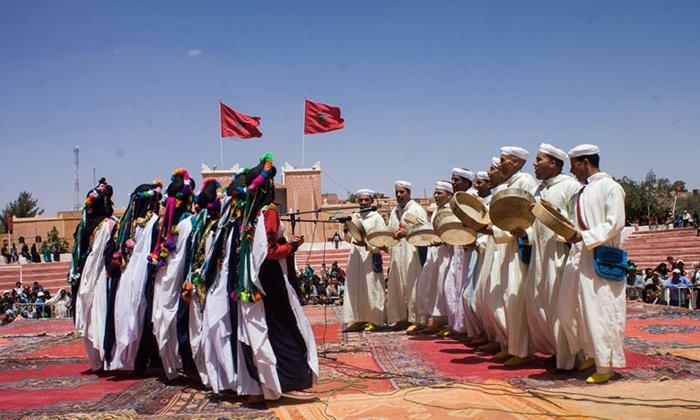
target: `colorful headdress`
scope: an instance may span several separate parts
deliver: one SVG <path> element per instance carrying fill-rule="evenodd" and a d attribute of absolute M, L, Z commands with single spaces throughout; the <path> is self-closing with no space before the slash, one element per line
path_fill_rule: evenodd
<path fill-rule="evenodd" d="M 167 186 L 165 205 L 162 221 L 158 238 L 152 253 L 147 257 L 150 263 L 161 267 L 167 264 L 165 261 L 170 252 L 175 249 L 175 242 L 172 236 L 173 224 L 179 223 L 179 218 L 188 213 L 195 182 L 190 177 L 186 170 L 179 168 L 174 171 L 171 176 L 171 183 Z"/>
<path fill-rule="evenodd" d="M 117 230 L 115 236 L 115 251 L 112 256 L 111 265 L 113 269 L 121 269 L 128 262 L 129 256 L 135 245 L 133 239 L 135 232 L 135 225 L 139 220 L 151 212 L 157 213 L 160 199 L 162 198 L 162 181 L 156 180 L 152 183 L 140 184 L 132 193 L 125 212 L 120 219 L 117 225 Z"/>
<path fill-rule="evenodd" d="M 219 181 L 213 178 L 205 179 L 199 192 L 194 196 L 194 207 L 196 212 L 198 213 L 204 209 L 208 210 L 210 214 L 214 212 L 218 213 L 221 205 L 221 200 L 223 193 L 223 189 Z"/>
<path fill-rule="evenodd" d="M 91 214 L 111 216 L 113 212 L 113 204 L 111 200 L 113 193 L 112 185 L 107 184 L 106 178 L 103 177 L 99 180 L 98 185 L 88 192 L 85 201 L 85 209 L 88 215 L 93 215 Z"/>

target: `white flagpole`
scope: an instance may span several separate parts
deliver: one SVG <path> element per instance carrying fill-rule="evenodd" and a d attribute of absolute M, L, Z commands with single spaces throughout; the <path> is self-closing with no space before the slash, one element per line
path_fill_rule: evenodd
<path fill-rule="evenodd" d="M 221 97 L 218 97 L 220 105 L 219 110 L 220 108 L 220 126 L 219 130 L 220 144 L 220 170 L 224 170 L 223 165 L 223 138 L 221 134 Z"/>
<path fill-rule="evenodd" d="M 304 94 L 304 108 L 303 117 L 302 122 L 303 120 L 302 128 L 303 126 L 302 133 L 302 151 L 301 168 L 304 168 L 305 142 L 305 112 L 306 104 L 305 106 L 306 100 L 306 94 Z"/>

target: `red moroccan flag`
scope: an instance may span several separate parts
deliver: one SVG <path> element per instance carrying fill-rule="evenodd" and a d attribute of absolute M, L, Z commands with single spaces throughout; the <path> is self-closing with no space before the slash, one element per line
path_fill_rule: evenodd
<path fill-rule="evenodd" d="M 221 137 L 238 137 L 242 139 L 249 139 L 262 137 L 262 133 L 258 129 L 260 122 L 260 117 L 251 117 L 238 112 L 232 109 L 220 102 L 221 132 Z"/>
<path fill-rule="evenodd" d="M 341 113 L 340 108 L 310 101 L 305 99 L 305 110 L 304 133 L 307 134 L 315 134 L 328 132 L 344 128 L 344 119 L 341 118 Z"/>

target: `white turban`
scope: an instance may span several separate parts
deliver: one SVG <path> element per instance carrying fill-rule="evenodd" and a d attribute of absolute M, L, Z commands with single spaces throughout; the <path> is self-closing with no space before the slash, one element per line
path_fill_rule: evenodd
<path fill-rule="evenodd" d="M 506 146 L 501 148 L 501 155 L 507 155 L 514 156 L 518 158 L 523 160 L 527 160 L 529 153 L 528 151 L 522 148 L 513 146 Z"/>
<path fill-rule="evenodd" d="M 588 144 L 582 144 L 575 147 L 568 152 L 569 158 L 576 158 L 582 156 L 587 156 L 591 155 L 598 154 L 600 151 L 599 147 L 594 145 Z"/>
<path fill-rule="evenodd" d="M 452 175 L 456 175 L 461 177 L 470 181 L 473 181 L 475 177 L 475 174 L 471 171 L 467 169 L 459 168 L 453 168 L 452 171 Z"/>
<path fill-rule="evenodd" d="M 487 172 L 485 171 L 479 171 L 476 173 L 476 177 L 477 179 L 486 180 L 490 180 L 490 178 Z"/>
<path fill-rule="evenodd" d="M 372 190 L 368 189 L 360 189 L 356 191 L 355 196 L 358 197 L 362 195 L 369 195 L 373 199 L 374 193 Z"/>
<path fill-rule="evenodd" d="M 552 144 L 542 143 L 540 146 L 539 151 L 545 154 L 556 158 L 562 161 L 566 161 L 568 159 L 568 155 L 562 150 L 551 145 Z"/>
<path fill-rule="evenodd" d="M 496 167 L 500 166 L 500 158 L 498 157 L 492 157 L 491 164 L 491 166 L 496 166 Z"/>
<path fill-rule="evenodd" d="M 399 180 L 394 183 L 394 187 L 400 187 L 404 188 L 411 191 L 413 186 L 411 182 L 403 180 Z"/>
<path fill-rule="evenodd" d="M 453 187 L 451 183 L 446 181 L 437 181 L 435 185 L 435 189 L 439 189 L 452 193 L 454 192 Z"/>

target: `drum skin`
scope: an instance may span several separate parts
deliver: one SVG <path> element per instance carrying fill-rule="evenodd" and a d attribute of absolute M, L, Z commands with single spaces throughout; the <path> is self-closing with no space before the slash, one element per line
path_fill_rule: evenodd
<path fill-rule="evenodd" d="M 534 223 L 535 217 L 531 210 L 534 200 L 533 196 L 529 192 L 514 188 L 508 188 L 500 191 L 495 194 L 492 199 L 489 211 L 489 216 L 493 224 L 504 231 L 510 232 L 517 228 L 525 229 L 529 227 Z"/>

